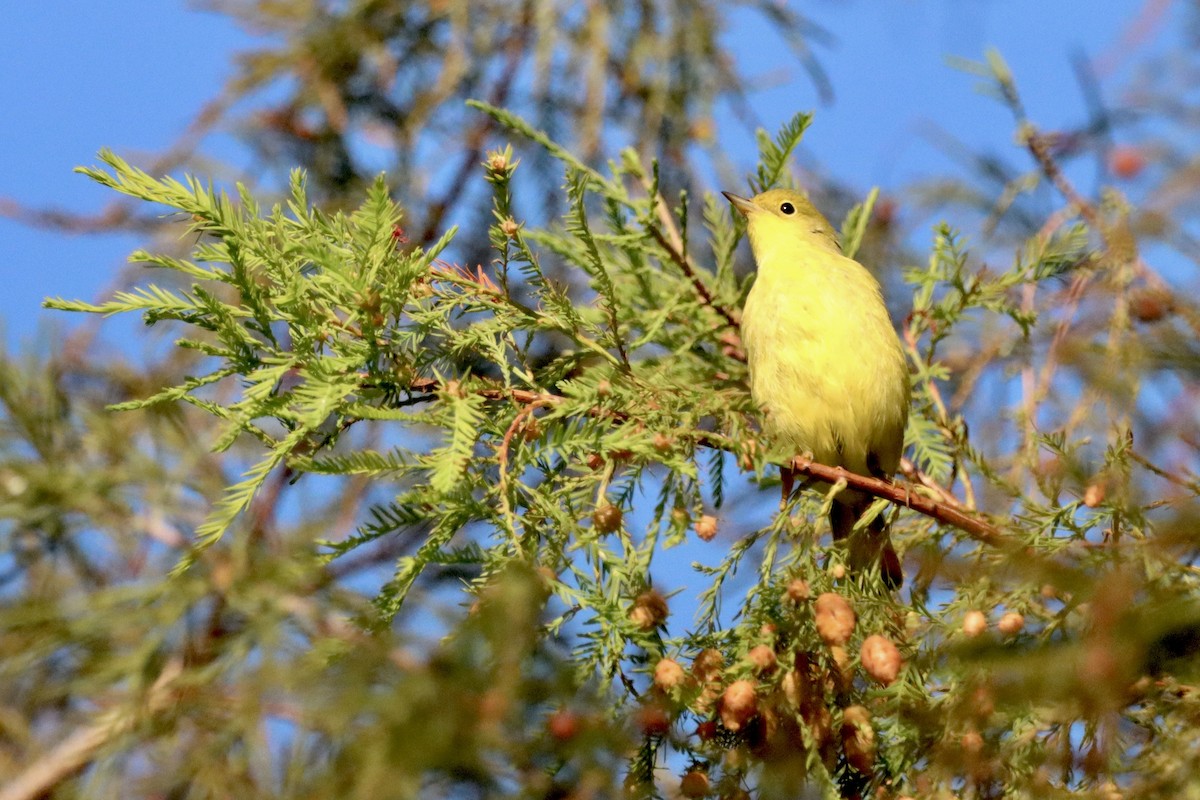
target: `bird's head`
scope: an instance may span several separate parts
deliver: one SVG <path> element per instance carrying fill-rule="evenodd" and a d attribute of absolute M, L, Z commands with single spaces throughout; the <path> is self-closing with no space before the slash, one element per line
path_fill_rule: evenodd
<path fill-rule="evenodd" d="M 727 192 L 722 192 L 733 206 L 746 217 L 748 232 L 756 256 L 769 247 L 784 246 L 796 241 L 840 252 L 837 233 L 830 223 L 801 192 L 790 189 L 772 189 L 749 199 Z"/>

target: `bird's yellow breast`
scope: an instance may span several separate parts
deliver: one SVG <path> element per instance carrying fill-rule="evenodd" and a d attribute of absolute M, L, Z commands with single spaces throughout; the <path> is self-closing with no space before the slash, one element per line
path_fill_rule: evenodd
<path fill-rule="evenodd" d="M 765 428 L 779 456 L 811 453 L 816 462 L 841 466 L 861 474 L 892 474 L 899 465 L 909 401 L 909 387 L 904 355 L 882 299 L 879 284 L 867 270 L 823 241 L 806 241 L 802 235 L 757 235 L 752 223 L 751 235 L 759 270 L 743 313 L 743 337 L 748 357 L 753 397 L 765 413 Z"/>

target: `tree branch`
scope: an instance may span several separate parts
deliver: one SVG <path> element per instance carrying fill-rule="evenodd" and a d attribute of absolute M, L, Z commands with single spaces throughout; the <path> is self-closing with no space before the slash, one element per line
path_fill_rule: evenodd
<path fill-rule="evenodd" d="M 0 800 L 35 800 L 44 796 L 56 786 L 87 766 L 101 748 L 133 729 L 141 716 L 137 709 L 117 708 L 104 713 L 94 722 L 78 729 L 42 756 L 31 763 L 12 781 L 0 789 Z M 166 665 L 147 693 L 141 711 L 150 715 L 156 715 L 166 710 L 174 695 L 174 683 L 183 671 L 182 660 L 172 659 Z"/>
<path fill-rule="evenodd" d="M 829 483 L 835 483 L 844 480 L 848 488 L 854 489 L 908 508 L 961 530 L 982 543 L 998 547 L 1012 544 L 1000 530 L 981 518 L 960 510 L 961 505 L 955 500 L 955 505 L 913 492 L 912 486 L 850 472 L 841 467 L 831 467 L 798 455 L 792 460 L 791 467 L 796 473 Z"/>
<path fill-rule="evenodd" d="M 688 279 L 704 304 L 711 308 L 717 313 L 724 318 L 728 325 L 736 330 L 740 328 L 740 321 L 735 313 L 721 304 L 717 303 L 712 293 L 682 252 L 672 244 L 656 226 L 648 224 L 647 229 L 655 240 L 667 253 L 670 259 Z"/>
<path fill-rule="evenodd" d="M 1095 206 L 1079 194 L 1063 173 L 1050 151 L 1045 139 L 1027 120 L 1019 120 L 1021 125 L 1020 136 L 1044 175 L 1068 202 L 1076 208 L 1087 223 L 1102 236 L 1106 234 L 1106 229 Z"/>
<path fill-rule="evenodd" d="M 979 516 L 965 511 L 961 503 L 942 487 L 931 489 L 943 499 L 935 499 L 917 491 L 914 485 L 883 480 L 850 472 L 841 467 L 828 466 L 797 456 L 790 465 L 799 474 L 832 484 L 844 479 L 848 487 L 910 509 L 960 530 L 982 543 L 996 548 L 1013 544 L 999 529 Z M 567 398 L 550 393 L 499 387 L 481 387 L 473 390 L 477 395 L 490 399 L 508 399 L 523 405 L 554 406 L 566 402 Z M 704 446 L 729 452 L 738 452 L 742 450 L 735 443 L 720 435 L 702 432 L 697 435 L 697 442 Z M 409 391 L 432 395 L 443 386 L 435 379 L 421 378 L 410 382 Z M 603 416 L 618 422 L 629 421 L 628 414 L 594 407 L 588 413 L 594 416 Z M 922 484 L 933 481 L 926 476 Z"/>

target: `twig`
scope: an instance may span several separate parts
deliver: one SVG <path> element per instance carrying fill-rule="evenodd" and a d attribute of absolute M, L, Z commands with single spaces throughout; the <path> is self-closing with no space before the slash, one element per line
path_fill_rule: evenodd
<path fill-rule="evenodd" d="M 957 498 L 945 487 L 940 484 L 926 473 L 918 469 L 914 463 L 906 457 L 902 457 L 900 464 L 900 474 L 904 475 L 911 483 L 920 484 L 936 494 L 941 502 L 961 510 L 970 510 L 971 506 L 969 502 L 965 504 Z"/>
<path fill-rule="evenodd" d="M 494 128 L 494 123 L 490 116 L 483 115 L 479 122 L 465 136 L 465 153 L 454 175 L 447 184 L 447 189 L 441 197 L 429 201 L 424 228 L 418 241 L 423 244 L 431 242 L 438 236 L 447 211 L 455 204 L 470 182 L 469 178 L 481 159 L 486 138 Z M 493 87 L 489 102 L 492 106 L 504 106 L 515 83 L 515 78 L 527 46 L 530 30 L 530 23 L 527 12 L 515 43 L 510 43 L 506 65 Z"/>
<path fill-rule="evenodd" d="M 1012 546 L 1013 542 L 997 528 L 979 517 L 962 512 L 960 503 L 957 507 L 912 491 L 911 487 L 898 483 L 850 472 L 841 467 L 832 467 L 818 463 L 801 456 L 792 459 L 791 466 L 796 473 L 829 483 L 844 481 L 848 488 L 864 492 L 910 509 L 961 530 L 982 543 L 997 547 Z"/>
<path fill-rule="evenodd" d="M 650 225 L 646 227 L 655 240 L 667 253 L 671 261 L 684 273 L 704 304 L 708 306 L 725 319 L 728 325 L 735 329 L 740 329 L 740 321 L 734 312 L 722 305 L 716 302 L 714 296 L 687 259 L 685 255 L 670 242 L 656 226 Z"/>
<path fill-rule="evenodd" d="M 503 514 L 509 526 L 514 545 L 518 552 L 522 551 L 520 539 L 516 531 L 516 519 L 508 495 L 508 457 L 512 440 L 517 431 L 521 429 L 533 413 L 539 408 L 546 406 L 549 401 L 545 399 L 540 399 L 526 405 L 516 415 L 503 436 L 502 442 L 497 454 L 498 467 L 499 471 L 498 488 L 500 503 Z"/>
<path fill-rule="evenodd" d="M 1021 373 L 1022 401 L 1022 411 L 1024 418 L 1024 444 L 1026 451 L 1032 454 L 1035 440 L 1037 410 L 1041 402 L 1044 387 L 1040 385 L 1031 360 L 1023 366 Z M 1073 215 L 1070 204 L 1050 215 L 1037 234 L 1038 241 L 1044 246 L 1058 229 Z M 1050 368 L 1050 372 L 1043 371 L 1043 377 L 1052 376 L 1052 365 L 1055 361 L 1057 348 L 1075 312 L 1075 304 L 1072 304 L 1059 324 L 1046 358 L 1046 366 Z M 1036 296 L 1038 285 L 1031 282 L 1025 284 L 1022 289 L 1022 312 L 1033 313 L 1036 308 Z M 1074 293 L 1079 281 L 1078 275 L 1072 289 Z"/>
<path fill-rule="evenodd" d="M 944 499 L 935 499 L 914 491 L 914 486 L 879 479 L 850 472 L 840 467 L 832 467 L 799 457 L 794 459 L 791 466 L 797 473 L 830 483 L 844 480 L 848 487 L 911 509 L 931 518 L 959 529 L 981 542 L 993 546 L 1011 546 L 1012 542 L 997 528 L 979 516 L 965 512 L 961 502 L 951 497 L 948 491 L 930 480 L 932 491 Z M 567 398 L 549 393 L 498 387 L 473 388 L 477 395 L 490 399 L 507 399 L 527 405 L 554 406 L 567 402 Z M 695 439 L 701 445 L 734 453 L 742 451 L 734 442 L 716 434 L 700 432 Z M 432 394 L 442 387 L 438 380 L 424 378 L 411 381 L 408 389 L 423 394 Z M 618 422 L 629 421 L 628 415 L 608 409 L 594 407 L 588 411 L 589 415 L 606 417 Z"/>
<path fill-rule="evenodd" d="M 1138 48 L 1144 45 L 1159 31 L 1169 24 L 1170 12 L 1174 3 L 1170 0 L 1146 0 L 1129 25 L 1124 28 L 1117 40 L 1108 46 L 1093 62 L 1096 73 L 1106 77 L 1114 72 L 1135 53 Z"/>
<path fill-rule="evenodd" d="M 488 399 L 501 399 L 510 398 L 518 403 L 527 404 L 538 403 L 544 405 L 556 405 L 566 401 L 565 397 L 560 396 L 549 393 L 518 389 L 480 387 L 473 390 L 475 394 Z M 412 380 L 408 387 L 411 392 L 422 394 L 432 394 L 443 388 L 443 384 L 435 379 L 422 378 Z"/>
<path fill-rule="evenodd" d="M 1078 209 L 1080 214 L 1088 224 L 1105 238 L 1106 229 L 1094 205 L 1078 193 L 1064 174 L 1048 148 L 1045 138 L 1027 121 L 1021 120 L 1021 137 L 1045 176 L 1058 190 L 1068 202 Z"/>
<path fill-rule="evenodd" d="M 110 233 L 117 230 L 150 233 L 170 224 L 170 220 L 135 216 L 130 205 L 120 200 L 110 202 L 98 214 L 88 215 L 53 208 L 43 209 L 28 208 L 12 198 L 0 197 L 0 218 L 8 218 L 20 224 L 33 228 L 57 230 L 72 234 Z"/>
<path fill-rule="evenodd" d="M 146 694 L 143 709 L 115 708 L 102 714 L 92 723 L 78 729 L 42 756 L 31 763 L 12 781 L 0 789 L 0 800 L 33 800 L 44 796 L 54 787 L 87 766 L 101 748 L 133 729 L 142 713 L 159 714 L 167 708 L 174 694 L 173 684 L 182 672 L 184 666 L 179 658 L 168 662 Z"/>
<path fill-rule="evenodd" d="M 939 424 L 944 431 L 953 433 L 947 420 L 949 416 L 946 404 L 936 383 L 931 378 L 926 385 L 930 396 L 940 417 Z M 949 491 L 936 483 L 933 479 L 921 472 L 907 459 L 902 459 L 921 484 L 933 489 L 940 495 L 953 501 L 952 505 L 959 508 L 964 507 Z M 955 474 L 961 475 L 964 493 L 966 494 L 966 507 L 975 508 L 975 492 L 969 476 L 960 466 L 956 458 L 951 473 L 951 482 Z M 922 360 L 912 325 L 906 322 L 903 329 L 903 341 L 914 361 Z"/>
<path fill-rule="evenodd" d="M 1153 474 L 1194 494 L 1200 494 L 1200 482 L 1191 481 L 1171 473 L 1154 464 L 1142 455 L 1131 449 L 1127 452 L 1131 459 Z"/>
<path fill-rule="evenodd" d="M 680 254 L 685 253 L 685 245 L 680 231 L 664 197 L 660 193 L 656 192 L 653 198 L 654 207 L 661 224 L 673 249 Z M 651 187 L 647 178 L 646 188 L 649 193 Z"/>

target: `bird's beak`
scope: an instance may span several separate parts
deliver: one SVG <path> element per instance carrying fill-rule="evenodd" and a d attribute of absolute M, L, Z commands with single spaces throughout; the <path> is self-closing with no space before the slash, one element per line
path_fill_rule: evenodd
<path fill-rule="evenodd" d="M 758 207 L 750 200 L 729 192 L 723 191 L 722 193 L 729 202 L 740 212 L 745 216 L 749 216 L 750 213 L 758 210 Z"/>

